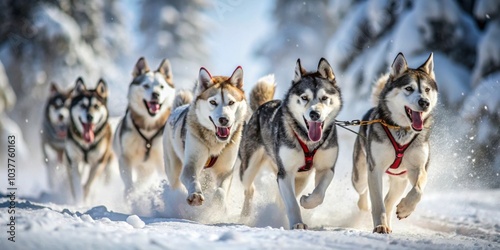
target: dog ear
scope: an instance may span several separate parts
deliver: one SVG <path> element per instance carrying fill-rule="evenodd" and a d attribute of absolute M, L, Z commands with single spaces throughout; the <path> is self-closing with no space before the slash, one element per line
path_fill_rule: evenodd
<path fill-rule="evenodd" d="M 318 72 L 322 77 L 332 81 L 336 78 L 335 77 L 333 70 L 328 62 L 325 58 L 321 58 L 318 65 Z"/>
<path fill-rule="evenodd" d="M 51 82 L 50 87 L 50 96 L 52 97 L 56 95 L 57 94 L 61 93 L 55 82 Z"/>
<path fill-rule="evenodd" d="M 172 73 L 170 61 L 167 59 L 163 59 L 158 69 L 156 70 L 165 76 L 165 81 L 166 79 L 167 83 L 173 87 L 173 75 Z"/>
<path fill-rule="evenodd" d="M 395 59 L 391 67 L 390 73 L 391 77 L 395 79 L 399 77 L 404 73 L 407 71 L 408 67 L 407 62 L 403 54 L 400 52 Z"/>
<path fill-rule="evenodd" d="M 80 94 L 86 91 L 87 91 L 87 89 L 84 82 L 83 81 L 82 77 L 78 77 L 78 79 L 76 81 L 75 86 L 73 92 L 73 96 L 79 95 Z"/>
<path fill-rule="evenodd" d="M 301 65 L 300 58 L 299 58 L 296 63 L 295 72 L 293 83 L 296 83 L 301 80 L 302 77 L 305 73 L 306 75 L 306 71 Z"/>
<path fill-rule="evenodd" d="M 435 80 L 434 68 L 433 55 L 433 54 L 432 51 L 425 63 L 419 67 L 419 69 L 427 73 L 431 78 Z"/>
<path fill-rule="evenodd" d="M 199 72 L 198 83 L 198 88 L 200 94 L 202 92 L 209 88 L 212 84 L 212 77 L 211 75 L 206 68 L 202 67 L 201 67 Z"/>
<path fill-rule="evenodd" d="M 132 74 L 134 78 L 138 76 L 146 73 L 150 71 L 149 67 L 144 57 L 141 57 L 137 62 L 133 70 L 133 72 Z"/>
<path fill-rule="evenodd" d="M 96 93 L 103 98 L 106 99 L 108 95 L 108 90 L 107 85 L 103 79 L 99 79 L 99 80 L 96 86 Z"/>
<path fill-rule="evenodd" d="M 231 84 L 240 89 L 244 88 L 243 87 L 243 71 L 241 66 L 238 66 L 235 70 L 231 76 L 228 80 L 230 83 Z"/>

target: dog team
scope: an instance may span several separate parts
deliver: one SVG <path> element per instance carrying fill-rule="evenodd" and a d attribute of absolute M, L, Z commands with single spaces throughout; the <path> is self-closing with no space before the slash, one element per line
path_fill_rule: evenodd
<path fill-rule="evenodd" d="M 200 206 L 206 202 L 201 177 L 208 172 L 217 188 L 211 201 L 223 208 L 233 174 L 239 163 L 239 176 L 244 188 L 244 201 L 241 215 L 244 219 L 252 213 L 252 200 L 255 191 L 254 180 L 263 166 L 270 167 L 276 175 L 279 190 L 291 229 L 308 229 L 301 216 L 300 206 L 309 210 L 323 203 L 326 191 L 333 178 L 339 150 L 336 118 L 343 106 L 341 91 L 333 70 L 327 60 L 321 58 L 316 71 L 307 71 L 297 59 L 293 78 L 282 100 L 273 99 L 276 85 L 273 75 L 260 78 L 251 91 L 247 102 L 243 86 L 243 69 L 238 66 L 230 76 L 214 76 L 205 68 L 201 68 L 193 91 L 176 90 L 170 62 L 164 59 L 156 70 L 151 69 L 144 58 L 140 58 L 133 69 L 131 82 L 128 89 L 128 106 L 115 131 L 110 126 L 107 106 L 108 88 L 104 80 L 99 80 L 94 89 L 89 89 L 82 78 L 78 78 L 73 89 L 66 92 L 53 83 L 46 106 L 43 127 L 42 149 L 48 166 L 49 183 L 54 189 L 55 169 L 60 167 L 67 168 L 67 177 L 74 201 L 79 204 L 87 199 L 97 177 L 104 173 L 114 156 L 118 159 L 120 175 L 125 187 L 125 198 L 150 178 L 165 172 L 171 188 L 187 190 L 187 203 L 192 206 Z M 419 68 L 410 68 L 403 54 L 398 53 L 388 72 L 377 80 L 373 89 L 374 107 L 365 114 L 354 145 L 352 183 L 359 196 L 358 207 L 362 210 L 371 211 L 375 233 L 391 234 L 391 217 L 394 210 L 399 220 L 408 217 L 415 209 L 422 196 L 426 183 L 430 148 L 429 139 L 433 108 L 437 105 L 438 94 L 432 53 Z M 311 194 L 300 195 L 314 172 L 315 187 Z M 388 191 L 384 198 L 383 179 L 386 174 L 389 178 Z M 401 199 L 409 181 L 412 189 Z"/>

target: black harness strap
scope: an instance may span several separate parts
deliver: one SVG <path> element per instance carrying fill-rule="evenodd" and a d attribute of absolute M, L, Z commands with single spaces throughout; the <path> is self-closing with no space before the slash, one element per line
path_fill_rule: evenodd
<path fill-rule="evenodd" d="M 146 153 L 145 154 L 144 161 L 146 161 L 149 159 L 150 151 L 152 147 L 152 144 L 153 140 L 163 132 L 164 128 L 166 125 L 166 123 L 158 130 L 157 131 L 151 138 L 148 138 L 141 132 L 139 127 L 131 117 L 132 123 L 134 126 L 139 135 L 142 137 L 145 142 Z"/>

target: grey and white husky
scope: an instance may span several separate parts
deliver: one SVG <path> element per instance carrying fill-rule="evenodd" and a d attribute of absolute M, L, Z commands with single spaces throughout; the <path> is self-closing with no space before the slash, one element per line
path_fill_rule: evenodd
<path fill-rule="evenodd" d="M 315 173 L 316 186 L 311 194 L 301 196 L 300 205 L 308 210 L 314 208 L 323 202 L 326 190 L 333 178 L 338 151 L 337 133 L 335 123 L 335 118 L 341 109 L 342 101 L 340 90 L 336 83 L 334 72 L 328 62 L 322 57 L 316 72 L 308 72 L 301 66 L 300 59 L 296 62 L 295 76 L 288 91 L 283 100 L 272 100 L 262 105 L 255 111 L 245 127 L 239 153 L 241 160 L 240 176 L 245 190 L 245 199 L 242 212 L 243 217 L 251 212 L 251 204 L 254 193 L 254 178 L 263 165 L 271 165 L 276 173 L 279 188 L 286 210 L 291 229 L 307 229 L 307 225 L 303 222 L 297 198 L 303 190 L 311 173 Z"/>
<path fill-rule="evenodd" d="M 70 118 L 67 139 L 65 149 L 65 157 L 72 193 L 76 203 L 80 203 L 87 199 L 92 185 L 96 179 L 106 168 L 112 159 L 113 155 L 111 146 L 112 132 L 111 128 L 108 122 L 108 113 L 107 104 L 108 90 L 106 84 L 102 79 L 98 81 L 95 89 L 87 89 L 82 78 L 78 78 L 71 97 L 71 103 L 69 108 L 70 114 Z M 82 177 L 88 175 L 86 180 L 82 183 Z"/>
<path fill-rule="evenodd" d="M 238 66 L 231 76 L 213 76 L 204 68 L 200 68 L 198 80 L 193 101 L 188 105 L 177 107 L 170 116 L 165 128 L 164 141 L 164 152 L 165 168 L 170 185 L 175 189 L 181 187 L 181 182 L 188 191 L 187 203 L 192 206 L 201 206 L 205 199 L 200 182 L 200 176 L 204 170 L 210 171 L 216 181 L 217 189 L 214 196 L 214 201 L 224 206 L 224 200 L 230 184 L 234 165 L 236 160 L 244 123 L 247 116 L 247 103 L 243 89 L 243 70 Z"/>
<path fill-rule="evenodd" d="M 169 116 L 175 94 L 171 66 L 168 60 L 164 59 L 160 64 L 156 71 L 152 71 L 144 58 L 140 58 L 137 62 L 132 73 L 133 79 L 129 86 L 128 95 L 128 107 L 125 115 L 117 126 L 113 144 L 114 151 L 118 157 L 121 177 L 125 185 L 125 195 L 129 194 L 139 184 L 143 184 L 155 175 L 160 176 L 164 176 L 163 158 L 163 149 L 162 138 L 164 127 Z"/>
<path fill-rule="evenodd" d="M 391 218 L 394 206 L 398 202 L 396 209 L 396 214 L 399 220 L 408 217 L 415 209 L 422 196 L 427 179 L 427 170 L 429 163 L 429 138 L 432 121 L 431 113 L 435 107 L 438 99 L 438 90 L 434 73 L 433 55 L 431 54 L 425 63 L 416 69 L 409 68 L 406 60 L 402 53 L 399 53 L 393 63 L 388 74 L 381 77 L 374 88 L 373 95 L 377 106 L 366 113 L 363 120 L 378 120 L 382 122 L 361 127 L 354 146 L 352 183 L 359 194 L 358 207 L 362 210 L 369 210 L 368 191 L 370 195 L 374 232 L 387 234 L 391 232 Z M 383 179 L 384 175 L 389 175 L 389 189 L 384 200 L 383 193 Z M 407 196 L 400 200 L 407 186 L 408 180 L 412 187 Z"/>
<path fill-rule="evenodd" d="M 60 185 L 62 180 L 67 178 L 66 169 L 63 162 L 65 143 L 67 136 L 69 117 L 69 106 L 71 91 L 62 91 L 55 83 L 51 83 L 49 96 L 46 103 L 44 111 L 44 116 L 42 124 L 42 136 L 41 136 L 43 156 L 47 166 L 48 181 L 50 189 L 53 191 Z"/>

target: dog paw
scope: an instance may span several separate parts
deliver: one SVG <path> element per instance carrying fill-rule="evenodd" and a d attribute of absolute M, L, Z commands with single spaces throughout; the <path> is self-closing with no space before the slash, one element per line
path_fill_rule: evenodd
<path fill-rule="evenodd" d="M 387 226 L 383 225 L 379 225 L 374 228 L 373 233 L 386 234 L 388 234 L 392 232 L 392 230 Z"/>
<path fill-rule="evenodd" d="M 297 223 L 293 225 L 291 229 L 293 230 L 297 229 L 301 229 L 306 230 L 308 229 L 308 226 L 306 224 L 302 223 Z"/>
<path fill-rule="evenodd" d="M 413 205 L 404 198 L 401 201 L 396 207 L 396 213 L 397 217 L 399 220 L 407 218 L 414 210 L 415 208 L 415 206 Z"/>
<path fill-rule="evenodd" d="M 311 209 L 316 207 L 321 204 L 322 204 L 323 199 L 317 195 L 311 194 L 307 195 L 304 195 L 300 198 L 300 202 L 301 206 L 307 209 Z"/>
<path fill-rule="evenodd" d="M 188 196 L 187 201 L 190 206 L 199 206 L 203 204 L 204 200 L 204 196 L 200 193 L 193 193 Z"/>

